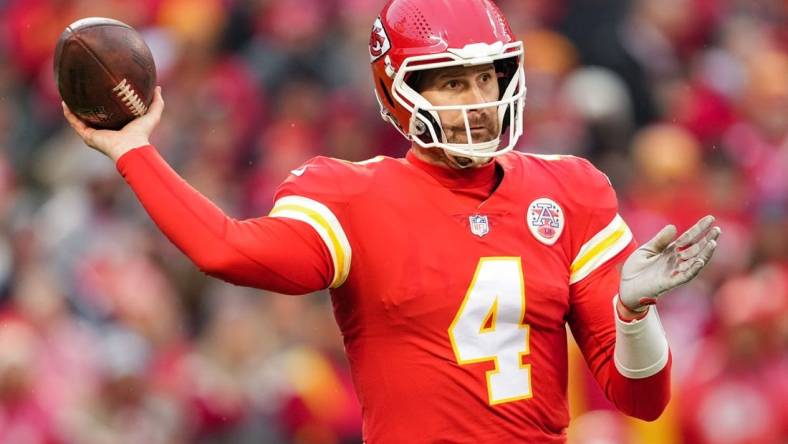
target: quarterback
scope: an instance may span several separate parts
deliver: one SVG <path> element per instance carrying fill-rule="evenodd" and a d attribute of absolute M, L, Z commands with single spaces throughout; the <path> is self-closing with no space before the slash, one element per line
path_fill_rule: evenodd
<path fill-rule="evenodd" d="M 658 418 L 669 400 L 671 355 L 655 306 L 659 295 L 693 278 L 711 258 L 720 232 L 709 215 L 679 237 L 672 225 L 638 248 L 618 210 L 615 193 L 606 176 L 580 157 L 528 155 L 512 150 L 521 134 L 526 85 L 523 70 L 523 43 L 514 38 L 506 20 L 491 0 L 389 0 L 372 26 L 369 49 L 373 78 L 382 116 L 413 143 L 405 158 L 379 157 L 356 163 L 321 157 L 313 158 L 291 173 L 277 190 L 270 215 L 248 220 L 233 220 L 182 180 L 163 160 L 148 140 L 165 107 L 159 88 L 149 112 L 118 131 L 89 129 L 64 106 L 65 117 L 86 144 L 110 157 L 161 231 L 203 271 L 229 282 L 293 295 L 329 289 L 363 413 L 364 439 L 370 443 L 456 443 L 565 442 L 567 423 L 567 323 L 605 395 L 624 413 L 649 421 Z"/>

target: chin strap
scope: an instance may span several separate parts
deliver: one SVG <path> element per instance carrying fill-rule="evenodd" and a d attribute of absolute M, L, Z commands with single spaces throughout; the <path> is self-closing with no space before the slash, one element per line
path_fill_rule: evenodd
<path fill-rule="evenodd" d="M 464 144 L 446 144 L 450 147 L 442 149 L 451 164 L 458 168 L 469 168 L 478 167 L 487 163 L 495 156 L 489 154 L 495 153 L 501 139 L 497 138 L 487 142 L 483 142 L 475 144 L 474 155 L 463 152 L 458 152 L 452 149 L 456 146 L 464 146 Z"/>
<path fill-rule="evenodd" d="M 486 164 L 493 159 L 491 156 L 472 156 L 474 157 L 459 156 L 448 151 L 444 149 L 444 152 L 450 164 L 456 168 L 462 169 L 479 167 Z"/>

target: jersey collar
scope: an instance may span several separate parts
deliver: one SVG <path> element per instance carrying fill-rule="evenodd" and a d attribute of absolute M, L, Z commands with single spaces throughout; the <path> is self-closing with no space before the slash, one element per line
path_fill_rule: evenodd
<path fill-rule="evenodd" d="M 477 168 L 456 169 L 445 166 L 437 165 L 429 163 L 417 157 L 410 149 L 405 156 L 408 163 L 425 172 L 442 185 L 451 190 L 464 189 L 481 189 L 492 190 L 497 180 L 496 173 L 495 160 Z"/>

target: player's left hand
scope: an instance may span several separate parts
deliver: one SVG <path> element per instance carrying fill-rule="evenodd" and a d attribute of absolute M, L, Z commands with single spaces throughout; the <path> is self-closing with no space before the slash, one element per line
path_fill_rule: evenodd
<path fill-rule="evenodd" d="M 119 130 L 109 130 L 92 128 L 82 121 L 62 102 L 63 113 L 68 122 L 78 135 L 90 147 L 106 155 L 116 162 L 125 153 L 135 148 L 149 144 L 149 137 L 160 121 L 164 107 L 164 103 L 161 93 L 161 87 L 157 86 L 154 93 L 154 98 L 147 113 L 131 121 Z"/>
<path fill-rule="evenodd" d="M 676 227 L 672 225 L 666 226 L 652 239 L 633 252 L 625 262 L 622 269 L 619 296 L 620 301 L 628 308 L 636 312 L 643 312 L 660 296 L 666 292 L 693 279 L 709 261 L 717 245 L 716 241 L 721 232 L 720 228 L 712 225 L 715 219 L 709 215 L 701 219 L 692 227 L 675 240 Z"/>

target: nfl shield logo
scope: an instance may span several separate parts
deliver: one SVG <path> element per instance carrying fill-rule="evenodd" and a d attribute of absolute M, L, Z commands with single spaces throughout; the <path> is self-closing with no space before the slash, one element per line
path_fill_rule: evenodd
<path fill-rule="evenodd" d="M 488 220 L 486 215 L 474 215 L 469 217 L 470 227 L 472 233 L 477 236 L 481 237 L 485 235 L 489 232 L 489 227 Z"/>

